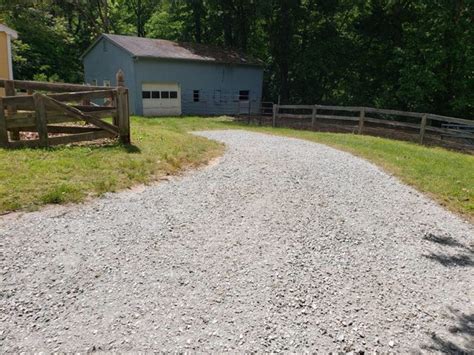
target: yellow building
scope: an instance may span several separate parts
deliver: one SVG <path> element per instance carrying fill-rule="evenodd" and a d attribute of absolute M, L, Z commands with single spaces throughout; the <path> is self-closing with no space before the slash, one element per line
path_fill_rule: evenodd
<path fill-rule="evenodd" d="M 11 46 L 11 40 L 17 38 L 17 32 L 0 23 L 0 79 L 13 79 L 12 61 Z M 0 96 L 4 95 L 3 89 L 0 89 Z"/>

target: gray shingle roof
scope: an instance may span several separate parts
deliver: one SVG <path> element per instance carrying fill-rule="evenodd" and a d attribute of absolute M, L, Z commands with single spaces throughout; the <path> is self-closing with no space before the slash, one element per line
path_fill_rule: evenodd
<path fill-rule="evenodd" d="M 133 55 L 137 57 L 162 58 L 170 59 L 191 60 L 210 62 L 237 64 L 262 65 L 262 61 L 250 57 L 236 51 L 205 45 L 194 43 L 175 42 L 167 40 L 108 34 L 102 34 L 107 38 Z"/>

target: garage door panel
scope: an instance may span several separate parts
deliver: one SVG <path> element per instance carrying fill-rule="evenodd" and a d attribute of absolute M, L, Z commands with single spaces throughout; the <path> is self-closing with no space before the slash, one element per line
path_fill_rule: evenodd
<path fill-rule="evenodd" d="M 179 85 L 176 83 L 142 83 L 142 93 L 143 111 L 145 116 L 160 116 L 181 115 L 181 94 Z"/>

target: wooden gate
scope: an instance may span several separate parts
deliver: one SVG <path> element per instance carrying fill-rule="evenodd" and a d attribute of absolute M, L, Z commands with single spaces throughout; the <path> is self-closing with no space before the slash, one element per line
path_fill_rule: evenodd
<path fill-rule="evenodd" d="M 0 98 L 0 147 L 8 148 L 27 147 L 41 147 L 107 138 L 119 138 L 122 143 L 130 144 L 130 127 L 127 89 L 121 86 L 115 87 L 106 87 L 27 81 L 0 80 L 0 87 L 5 88 L 6 96 Z M 35 132 L 38 139 L 21 139 L 20 132 Z M 112 122 L 103 121 L 102 117 L 112 117 Z M 70 122 L 83 123 L 80 125 L 69 124 Z M 17 93 L 17 89 L 24 91 Z"/>

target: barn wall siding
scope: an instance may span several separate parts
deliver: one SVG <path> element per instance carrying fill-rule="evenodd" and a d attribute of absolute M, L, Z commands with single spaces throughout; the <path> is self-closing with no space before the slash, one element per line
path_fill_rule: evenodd
<path fill-rule="evenodd" d="M 239 112 L 239 90 L 250 90 L 250 108 L 252 112 L 257 112 L 260 106 L 262 89 L 263 71 L 261 67 L 197 62 L 189 61 L 177 61 L 158 59 L 140 59 L 135 61 L 136 82 L 135 91 L 140 94 L 142 83 L 151 83 L 155 82 L 166 83 L 177 83 L 181 86 L 182 115 L 196 114 L 200 115 L 213 114 L 235 114 Z M 193 102 L 193 90 L 199 90 L 199 102 Z M 140 98 L 137 108 L 137 113 L 142 114 L 142 104 Z"/>
<path fill-rule="evenodd" d="M 85 76 L 85 82 L 92 85 L 94 80 L 97 80 L 97 85 L 104 85 L 104 80 L 110 81 L 111 85 L 113 86 L 117 85 L 116 80 L 116 74 L 120 68 L 124 72 L 125 78 L 125 84 L 127 88 L 135 88 L 135 81 L 134 64 L 133 59 L 129 53 L 117 46 L 112 42 L 102 38 L 86 55 L 83 60 Z M 131 113 L 133 114 L 137 113 L 137 106 L 131 104 L 136 102 L 136 94 L 135 90 L 129 90 L 130 108 Z M 104 41 L 107 43 L 104 49 Z"/>
<path fill-rule="evenodd" d="M 96 44 L 83 58 L 86 83 L 91 84 L 96 80 L 98 85 L 103 85 L 104 80 L 110 81 L 112 85 L 116 85 L 115 78 L 116 72 L 121 68 L 125 73 L 125 85 L 129 88 L 130 110 L 132 114 L 143 115 L 142 97 L 141 92 L 143 83 L 179 83 L 181 90 L 181 106 L 183 115 L 207 115 L 236 114 L 240 111 L 248 111 L 248 107 L 243 107 L 239 102 L 239 90 L 250 90 L 250 109 L 253 114 L 259 111 L 261 99 L 263 76 L 263 68 L 255 66 L 223 64 L 181 60 L 172 60 L 153 58 L 135 58 L 127 51 L 105 38 L 101 38 Z M 199 90 L 199 102 L 193 102 L 193 90 Z"/>

